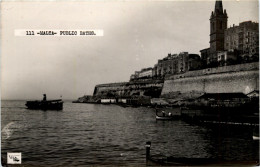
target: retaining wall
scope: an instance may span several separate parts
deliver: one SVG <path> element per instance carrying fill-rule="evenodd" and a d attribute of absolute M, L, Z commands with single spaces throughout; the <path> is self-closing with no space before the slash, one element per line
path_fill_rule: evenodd
<path fill-rule="evenodd" d="M 173 79 L 169 79 L 165 80 L 161 96 L 166 96 L 172 93 L 172 98 L 183 95 L 183 97 L 187 96 L 191 98 L 200 94 L 205 93 L 225 93 L 238 92 L 242 92 L 246 94 L 254 90 L 259 90 L 259 70 L 252 70 L 250 71 L 229 72 L 214 74 L 183 78 Z"/>

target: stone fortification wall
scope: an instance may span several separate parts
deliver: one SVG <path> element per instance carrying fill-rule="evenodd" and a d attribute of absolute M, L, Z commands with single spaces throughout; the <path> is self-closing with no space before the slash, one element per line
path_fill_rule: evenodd
<path fill-rule="evenodd" d="M 168 76 L 166 77 L 165 81 L 161 80 L 134 81 L 128 82 L 116 83 L 104 84 L 96 85 L 93 96 L 102 98 L 107 97 L 120 97 L 143 96 L 150 96 L 153 98 L 160 97 L 168 99 L 180 100 L 185 99 L 198 97 L 204 93 L 221 93 L 242 92 L 246 94 L 254 90 L 259 90 L 259 71 L 258 62 L 254 63 L 251 63 L 228 66 L 213 68 L 206 69 L 195 71 L 190 71 L 183 74 Z"/>
<path fill-rule="evenodd" d="M 216 73 L 191 77 L 180 78 L 170 79 L 165 80 L 164 85 L 162 92 L 161 97 L 176 98 L 180 98 L 184 99 L 197 97 L 204 93 L 225 93 L 238 92 L 242 92 L 246 94 L 254 90 L 259 90 L 259 70 L 251 70 L 249 71 L 228 72 L 224 73 Z"/>
<path fill-rule="evenodd" d="M 166 80 L 173 79 L 183 78 L 190 77 L 194 77 L 198 76 L 207 75 L 223 73 L 234 72 L 243 71 L 258 70 L 259 68 L 259 62 L 253 62 L 255 63 L 250 63 L 234 65 L 220 67 L 204 69 L 203 70 L 189 71 L 185 73 L 176 75 L 170 75 L 166 76 Z"/>
<path fill-rule="evenodd" d="M 163 86 L 163 80 L 151 80 L 149 81 L 142 81 L 128 82 L 116 83 L 104 84 L 96 85 L 93 96 L 110 97 L 127 97 L 135 95 L 140 96 L 160 96 L 161 91 Z"/>
<path fill-rule="evenodd" d="M 118 87 L 126 85 L 128 82 L 117 82 L 119 83 L 114 83 L 100 84 L 96 85 L 96 87 Z"/>
<path fill-rule="evenodd" d="M 96 85 L 95 88 L 93 95 L 96 96 L 94 95 L 98 95 L 105 91 L 109 90 L 112 91 L 123 90 L 125 86 L 127 83 L 128 82 L 123 82 L 119 83 L 112 83 L 104 84 Z"/>

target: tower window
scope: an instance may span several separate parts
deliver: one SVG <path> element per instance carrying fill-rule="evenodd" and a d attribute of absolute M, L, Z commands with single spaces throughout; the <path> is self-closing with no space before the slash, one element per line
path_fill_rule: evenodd
<path fill-rule="evenodd" d="M 223 26 L 221 25 L 223 24 L 221 20 L 220 23 L 220 28 L 221 30 Z"/>

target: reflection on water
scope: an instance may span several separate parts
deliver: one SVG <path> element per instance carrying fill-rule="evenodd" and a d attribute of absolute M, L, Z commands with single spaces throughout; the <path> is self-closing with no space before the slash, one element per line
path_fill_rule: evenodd
<path fill-rule="evenodd" d="M 205 127 L 188 124 L 182 121 L 155 121 L 155 111 L 151 108 L 139 107 L 141 108 L 124 108 L 119 106 L 113 105 L 77 104 L 69 102 L 64 102 L 64 111 L 50 111 L 28 110 L 24 108 L 25 101 L 2 101 L 2 108 L 1 122 L 2 132 L 2 156 L 5 157 L 7 152 L 22 152 L 23 164 L 49 166 L 76 166 L 99 165 L 129 165 L 136 166 L 145 165 L 145 145 L 146 141 L 151 141 L 152 145 L 151 154 L 180 157 L 209 157 L 213 158 L 218 157 L 226 159 L 243 160 L 254 160 L 258 158 L 259 143 L 252 140 L 248 130 L 239 129 L 217 128 Z"/>

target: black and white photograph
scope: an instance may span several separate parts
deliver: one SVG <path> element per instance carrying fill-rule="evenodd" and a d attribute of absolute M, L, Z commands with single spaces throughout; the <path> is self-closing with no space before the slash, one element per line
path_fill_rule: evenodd
<path fill-rule="evenodd" d="M 6 167 L 55 167 L 122 166 L 259 166 L 259 4 L 258 0 L 128 0 L 97 1 L 71 0 L 52 1 L 3 0 L 0 4 L 0 25 L 1 127 L 1 166 Z"/>

